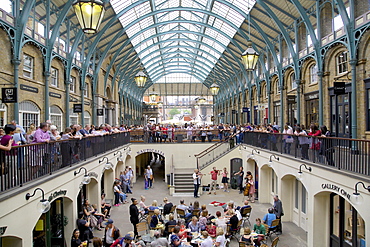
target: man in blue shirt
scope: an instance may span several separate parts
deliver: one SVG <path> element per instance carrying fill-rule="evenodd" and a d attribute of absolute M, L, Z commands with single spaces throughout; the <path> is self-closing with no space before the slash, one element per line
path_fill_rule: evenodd
<path fill-rule="evenodd" d="M 271 206 L 268 210 L 268 212 L 263 218 L 263 222 L 269 226 L 270 230 L 274 229 L 276 227 L 272 228 L 271 229 L 272 221 L 276 219 L 276 215 L 274 214 L 274 210 Z"/>

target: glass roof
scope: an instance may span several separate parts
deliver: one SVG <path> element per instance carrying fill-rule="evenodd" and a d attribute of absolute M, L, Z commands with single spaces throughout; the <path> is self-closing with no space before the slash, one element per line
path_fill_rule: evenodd
<path fill-rule="evenodd" d="M 244 17 L 235 10 L 216 0 L 149 0 L 129 9 L 132 4 L 137 3 L 137 0 L 111 0 L 111 4 L 116 13 L 126 9 L 125 13 L 119 18 L 143 64 L 152 82 L 191 82 L 202 83 L 215 65 L 244 21 Z M 247 14 L 255 4 L 255 0 L 225 0 Z M 235 26 L 225 23 L 225 18 Z"/>

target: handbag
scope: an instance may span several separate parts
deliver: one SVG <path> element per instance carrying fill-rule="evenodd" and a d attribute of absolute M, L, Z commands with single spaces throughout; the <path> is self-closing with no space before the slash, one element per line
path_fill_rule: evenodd
<path fill-rule="evenodd" d="M 98 224 L 98 220 L 95 216 L 91 215 L 89 216 L 90 218 L 90 226 L 92 227 L 96 227 Z"/>
<path fill-rule="evenodd" d="M 292 136 L 289 136 L 285 139 L 286 143 L 293 143 L 294 142 L 294 138 L 293 140 Z"/>

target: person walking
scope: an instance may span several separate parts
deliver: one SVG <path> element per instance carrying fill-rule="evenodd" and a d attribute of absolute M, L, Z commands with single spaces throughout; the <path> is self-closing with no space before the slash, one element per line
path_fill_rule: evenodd
<path fill-rule="evenodd" d="M 134 237 L 138 238 L 139 237 L 138 235 L 137 226 L 136 226 L 139 222 L 139 211 L 137 205 L 138 203 L 137 199 L 133 198 L 131 198 L 132 203 L 129 208 L 130 217 L 130 221 L 133 225 L 134 231 Z"/>
<path fill-rule="evenodd" d="M 152 188 L 153 184 L 154 177 L 153 175 L 153 171 L 150 166 L 147 167 L 148 179 L 148 188 Z"/>
<path fill-rule="evenodd" d="M 194 198 L 199 198 L 198 193 L 200 184 L 200 180 L 202 176 L 202 175 L 199 171 L 198 169 L 194 169 L 193 177 L 194 185 Z"/>
<path fill-rule="evenodd" d="M 235 173 L 234 176 L 238 175 L 238 182 L 239 190 L 239 194 L 242 194 L 243 192 L 243 183 L 244 173 L 243 168 L 241 165 L 239 172 Z"/>
<path fill-rule="evenodd" d="M 219 175 L 219 171 L 215 168 L 217 167 L 213 167 L 213 170 L 209 173 L 211 176 L 211 187 L 209 192 L 207 193 L 210 194 L 211 194 L 213 190 L 215 195 L 216 195 L 217 177 Z"/>
<path fill-rule="evenodd" d="M 282 234 L 282 219 L 281 219 L 284 214 L 281 200 L 279 199 L 278 195 L 275 195 L 274 198 L 274 207 L 273 205 L 275 216 L 276 214 L 276 219 L 280 219 L 279 223 L 277 227 L 277 233 L 278 235 Z"/>

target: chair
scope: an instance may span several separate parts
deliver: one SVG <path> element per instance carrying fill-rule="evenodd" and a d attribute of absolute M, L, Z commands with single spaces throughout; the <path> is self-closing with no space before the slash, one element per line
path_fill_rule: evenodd
<path fill-rule="evenodd" d="M 279 241 L 279 237 L 276 237 L 272 242 L 271 247 L 273 247 L 277 246 L 277 245 Z"/>
<path fill-rule="evenodd" d="M 245 207 L 247 208 L 243 208 L 241 213 L 243 221 L 243 226 L 244 226 L 246 221 L 248 221 L 248 222 L 251 227 L 250 217 L 252 209 L 252 207 Z"/>
<path fill-rule="evenodd" d="M 185 210 L 177 208 L 176 207 L 177 218 L 185 218 Z"/>
<path fill-rule="evenodd" d="M 154 215 L 154 210 L 149 210 L 148 212 L 148 216 L 150 216 L 150 217 Z"/>
<path fill-rule="evenodd" d="M 279 225 L 280 221 L 280 219 L 276 219 L 272 221 L 271 226 L 272 227 L 268 227 L 269 231 L 268 229 L 268 235 L 266 234 L 268 237 L 269 235 L 271 242 L 272 240 L 272 236 L 273 234 L 277 235 L 277 226 Z"/>
<path fill-rule="evenodd" d="M 192 213 L 192 217 L 193 216 L 199 217 L 200 209 L 193 209 Z"/>
<path fill-rule="evenodd" d="M 136 223 L 136 227 L 139 235 L 140 235 L 144 242 L 150 242 L 152 241 L 150 237 L 149 230 L 147 223 L 148 222 L 141 222 L 137 224 Z M 144 234 L 141 233 L 145 232 L 144 233 Z"/>
<path fill-rule="evenodd" d="M 176 225 L 168 225 L 168 233 L 172 233 Z"/>
<path fill-rule="evenodd" d="M 170 211 L 170 213 L 174 213 L 176 208 L 176 205 L 173 205 Z"/>
<path fill-rule="evenodd" d="M 239 240 L 237 236 L 238 233 L 239 235 L 241 227 L 243 221 L 241 220 L 243 219 L 239 220 L 238 225 L 237 223 L 237 228 L 233 230 L 231 228 L 231 224 L 227 224 L 227 231 L 230 235 L 230 239 L 232 237 L 234 237 L 236 241 L 240 241 Z"/>

